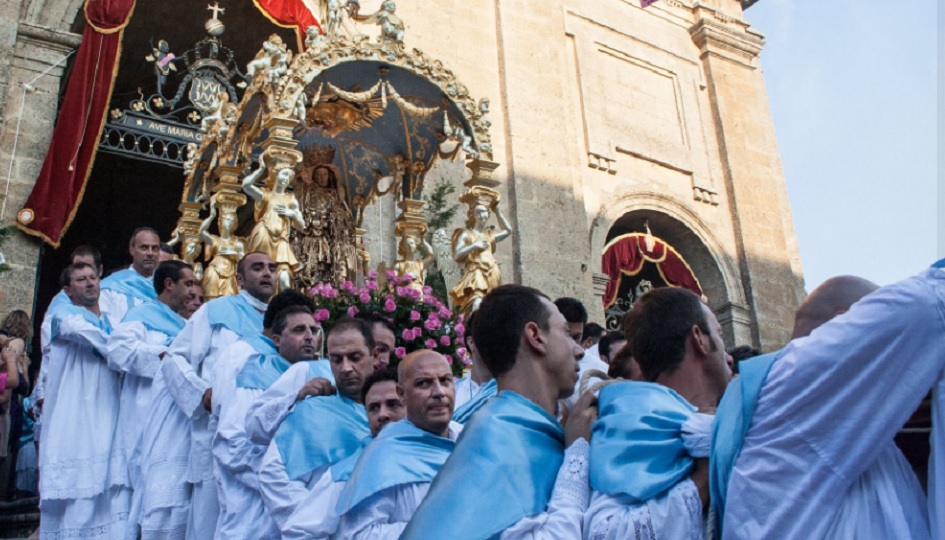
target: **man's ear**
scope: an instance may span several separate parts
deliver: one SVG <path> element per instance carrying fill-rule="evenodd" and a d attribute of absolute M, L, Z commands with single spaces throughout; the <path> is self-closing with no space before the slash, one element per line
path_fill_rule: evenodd
<path fill-rule="evenodd" d="M 239 288 L 242 288 L 244 284 L 244 277 L 241 273 L 237 273 L 236 276 L 237 281 Z"/>
<path fill-rule="evenodd" d="M 281 343 L 281 336 L 282 335 L 273 333 L 272 335 L 271 333 L 271 338 L 276 348 L 278 349 Z"/>
<path fill-rule="evenodd" d="M 402 401 L 405 397 L 405 391 L 401 383 L 399 381 L 395 386 L 397 395 Z"/>
<path fill-rule="evenodd" d="M 702 356 L 708 356 L 711 351 L 711 336 L 703 332 L 698 325 L 693 325 L 690 331 L 689 336 L 694 351 L 698 352 Z"/>
<path fill-rule="evenodd" d="M 544 353 L 546 346 L 545 338 L 538 324 L 534 322 L 528 322 L 524 329 L 522 339 L 530 348 L 540 353 Z"/>

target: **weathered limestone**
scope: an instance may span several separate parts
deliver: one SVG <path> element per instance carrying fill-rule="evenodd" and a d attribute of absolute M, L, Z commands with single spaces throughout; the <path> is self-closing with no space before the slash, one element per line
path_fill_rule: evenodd
<path fill-rule="evenodd" d="M 788 339 L 794 311 L 803 293 L 801 266 L 759 60 L 763 40 L 744 19 L 743 10 L 752 0 L 662 0 L 643 10 L 637 0 L 580 1 L 576 0 L 443 0 L 436 2 L 398 2 L 397 13 L 406 23 L 405 44 L 443 62 L 476 98 L 491 98 L 493 160 L 500 165 L 492 174 L 515 234 L 496 251 L 504 281 L 537 286 L 552 296 L 570 295 L 584 300 L 596 321 L 604 319 L 600 299 L 608 278 L 601 274 L 600 255 L 613 227 L 649 220 L 654 234 L 671 243 L 692 267 L 724 328 L 727 345 L 750 343 L 770 351 Z M 78 0 L 25 0 L 0 2 L 0 114 L 5 120 L 0 141 L 0 172 L 8 166 L 22 82 L 28 80 L 57 60 L 76 38 L 67 33 L 82 5 Z M 39 170 L 54 120 L 59 69 L 37 83 L 37 92 L 29 96 L 13 179 L 16 190 L 7 204 L 18 210 Z M 15 267 L 0 287 L 0 312 L 30 304 L 38 246 L 32 239 L 19 238 L 2 248 Z M 377 238 L 369 225 L 378 217 L 365 215 L 366 243 L 376 262 L 394 257 L 393 222 L 396 213 L 392 206 L 381 213 L 389 239 Z M 456 197 L 472 173 L 457 162 L 439 164 L 426 180 L 430 184 L 443 177 L 457 187 Z M 16 28 L 16 55 L 9 52 L 3 28 Z M 464 217 L 461 211 L 450 226 L 460 226 Z"/>

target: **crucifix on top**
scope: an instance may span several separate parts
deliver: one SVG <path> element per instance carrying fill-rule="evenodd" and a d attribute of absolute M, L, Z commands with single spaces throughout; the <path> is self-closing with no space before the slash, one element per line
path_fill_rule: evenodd
<path fill-rule="evenodd" d="M 216 0 L 213 5 L 207 5 L 207 9 L 213 12 L 212 19 L 219 19 L 219 15 L 225 13 L 225 8 L 221 8 Z"/>

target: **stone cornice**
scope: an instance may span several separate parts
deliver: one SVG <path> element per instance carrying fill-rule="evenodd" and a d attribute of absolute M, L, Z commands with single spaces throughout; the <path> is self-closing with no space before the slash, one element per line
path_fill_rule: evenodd
<path fill-rule="evenodd" d="M 20 22 L 17 27 L 18 37 L 18 41 L 31 41 L 43 43 L 51 45 L 57 45 L 60 47 L 51 47 L 66 51 L 77 48 L 81 42 L 82 38 L 81 34 L 76 34 L 69 32 L 62 32 L 42 26 L 32 24 L 24 22 Z"/>
<path fill-rule="evenodd" d="M 708 54 L 719 56 L 752 67 L 760 52 L 765 42 L 762 38 L 743 29 L 736 29 L 718 20 L 718 15 L 712 19 L 706 18 L 699 19 L 690 29 L 690 34 L 694 42 L 700 49 L 702 57 Z"/>

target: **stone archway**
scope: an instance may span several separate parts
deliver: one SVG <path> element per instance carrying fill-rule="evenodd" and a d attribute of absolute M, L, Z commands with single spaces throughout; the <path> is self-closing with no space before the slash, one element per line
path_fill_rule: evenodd
<path fill-rule="evenodd" d="M 691 267 L 698 279 L 710 306 L 719 318 L 727 345 L 754 343 L 751 327 L 752 319 L 735 261 L 724 249 L 721 243 L 704 223 L 692 212 L 672 199 L 656 193 L 628 195 L 601 209 L 591 227 L 590 238 L 595 273 L 601 277 L 600 255 L 608 241 L 622 234 L 634 232 L 645 232 L 646 223 L 654 235 L 673 247 Z"/>

